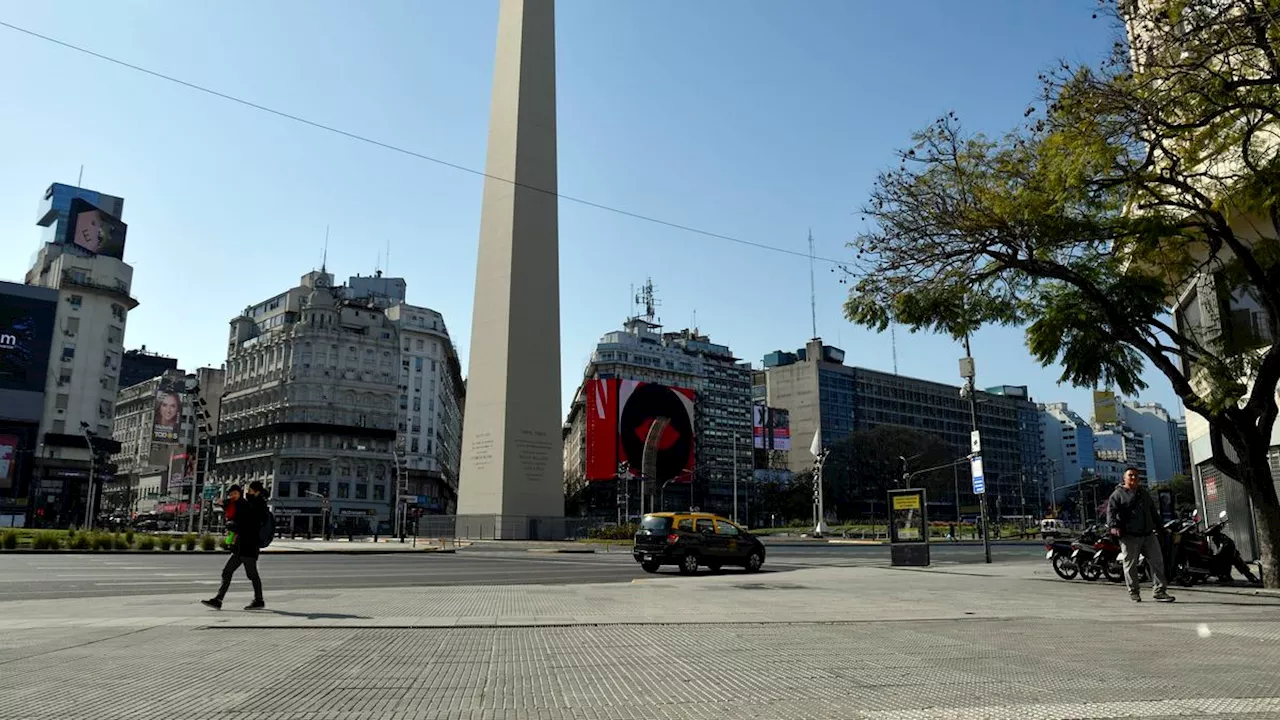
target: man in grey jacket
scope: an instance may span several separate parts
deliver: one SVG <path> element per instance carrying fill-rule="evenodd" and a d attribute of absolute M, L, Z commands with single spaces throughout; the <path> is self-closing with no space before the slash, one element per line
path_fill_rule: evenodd
<path fill-rule="evenodd" d="M 1154 588 L 1154 599 L 1159 602 L 1173 602 L 1175 598 L 1168 594 L 1161 547 L 1156 534 L 1160 528 L 1158 508 L 1147 489 L 1142 485 L 1137 468 L 1129 467 L 1124 474 L 1122 484 L 1118 486 L 1108 500 L 1107 519 L 1111 534 L 1118 536 L 1122 549 L 1121 556 L 1125 581 L 1132 601 L 1140 602 L 1138 571 L 1139 556 L 1145 557 Z"/>

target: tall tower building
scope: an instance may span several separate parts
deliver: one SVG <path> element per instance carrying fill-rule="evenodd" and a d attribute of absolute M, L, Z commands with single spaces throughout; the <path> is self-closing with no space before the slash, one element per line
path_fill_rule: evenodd
<path fill-rule="evenodd" d="M 124 199 L 69 185 L 52 184 L 43 196 L 36 224 L 44 228 L 43 245 L 25 279 L 26 284 L 57 290 L 58 302 L 34 467 L 36 476 L 33 489 L 35 525 L 58 526 L 84 523 L 92 473 L 105 480 L 110 471 L 106 455 L 119 451 L 119 445 L 111 438 L 127 316 L 139 303 L 131 295 L 132 267 L 123 261 L 127 227 L 121 220 Z"/>
<path fill-rule="evenodd" d="M 563 534 L 562 456 L 560 412 L 560 345 L 555 85 L 554 0 L 501 0 L 479 245 L 458 510 L 459 522 L 503 540 Z"/>

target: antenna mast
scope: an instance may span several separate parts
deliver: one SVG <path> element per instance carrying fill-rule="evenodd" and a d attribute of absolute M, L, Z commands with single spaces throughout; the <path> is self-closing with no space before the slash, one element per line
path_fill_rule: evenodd
<path fill-rule="evenodd" d="M 321 273 L 326 272 L 327 262 L 327 250 L 329 242 L 329 225 L 326 225 L 326 231 L 323 254 L 322 257 L 322 262 Z"/>
<path fill-rule="evenodd" d="M 814 274 L 814 241 L 811 229 L 808 234 L 808 243 L 810 266 L 811 306 L 812 338 L 816 339 L 818 335 L 816 327 L 816 294 Z"/>
<path fill-rule="evenodd" d="M 896 324 L 890 323 L 892 351 L 893 365 L 893 371 L 896 376 L 898 373 L 898 363 L 896 347 Z"/>

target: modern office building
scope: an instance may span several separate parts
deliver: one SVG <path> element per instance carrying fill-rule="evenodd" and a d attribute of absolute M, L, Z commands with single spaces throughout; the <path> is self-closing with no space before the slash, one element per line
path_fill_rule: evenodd
<path fill-rule="evenodd" d="M 1145 449 L 1151 458 L 1147 470 L 1147 478 L 1156 483 L 1170 483 L 1175 475 L 1185 474 L 1186 470 L 1181 451 L 1181 437 L 1179 419 L 1172 417 L 1167 410 L 1157 403 L 1142 403 L 1124 402 L 1119 405 L 1120 426 L 1138 436 L 1145 436 Z"/>
<path fill-rule="evenodd" d="M 144 344 L 140 349 L 126 351 L 122 359 L 119 378 L 119 386 L 122 390 L 159 376 L 163 375 L 167 372 L 177 370 L 177 359 L 149 352 Z"/>
<path fill-rule="evenodd" d="M 1070 488 L 1074 487 L 1084 478 L 1096 472 L 1093 429 L 1085 419 L 1069 408 L 1067 403 L 1046 403 L 1038 406 L 1042 423 L 1042 433 L 1047 481 L 1046 496 L 1052 498 L 1055 506 L 1065 498 Z"/>
<path fill-rule="evenodd" d="M 271 488 L 272 505 L 282 532 L 322 534 L 326 516 L 340 532 L 386 531 L 393 516 L 398 486 L 395 446 L 402 367 L 397 325 L 374 303 L 346 299 L 344 289 L 333 286 L 333 276 L 323 269 L 305 274 L 297 286 L 250 307 L 231 321 L 226 366 L 226 394 L 222 401 L 217 477 L 222 484 L 261 481 Z"/>
<path fill-rule="evenodd" d="M 1137 469 L 1141 477 L 1154 484 L 1167 483 L 1169 479 L 1162 480 L 1156 477 L 1153 469 L 1156 464 L 1150 435 L 1142 435 L 1126 428 L 1093 428 L 1094 440 L 1095 473 L 1107 483 L 1119 483 L 1125 470 L 1130 467 Z"/>
<path fill-rule="evenodd" d="M 765 356 L 769 406 L 789 410 L 793 446 L 788 459 L 791 471 L 802 472 L 810 467 L 813 459 L 808 450 L 810 440 L 820 428 L 823 446 L 830 447 L 848 437 L 852 432 L 887 425 L 912 428 L 935 437 L 955 449 L 957 459 L 970 453 L 971 416 L 969 402 L 961 397 L 959 387 L 890 373 L 844 365 L 844 352 L 815 338 L 795 353 L 776 351 Z M 1036 468 L 1042 454 L 1031 433 L 1040 425 L 1030 417 L 1033 406 L 1023 388 L 1002 387 L 1002 394 L 980 393 L 977 406 L 987 486 L 992 508 L 1003 516 L 1027 514 L 1037 503 Z"/>
<path fill-rule="evenodd" d="M 565 490 L 572 512 L 606 518 L 633 516 L 641 509 L 639 483 L 615 479 L 587 481 L 586 472 L 587 381 L 617 379 L 643 382 L 694 391 L 694 465 L 691 482 L 670 483 L 659 496 L 667 508 L 698 508 L 727 515 L 732 514 L 735 471 L 740 485 L 739 504 L 745 503 L 745 486 L 752 476 L 752 375 L 749 366 L 738 360 L 727 346 L 714 343 L 696 328 L 664 333 L 653 317 L 651 304 L 645 315 L 628 318 L 622 329 L 603 335 L 584 371 L 584 383 L 577 389 L 563 431 Z"/>
<path fill-rule="evenodd" d="M 60 294 L 55 290 L 0 281 L 0 528 L 26 525 L 34 497 L 33 468 L 38 449 L 49 374 L 50 358 Z"/>
<path fill-rule="evenodd" d="M 106 456 L 119 450 L 111 435 L 127 317 L 139 302 L 130 295 L 133 268 L 123 261 L 127 226 L 121 221 L 123 199 L 56 183 L 45 192 L 36 221 L 44 230 L 44 242 L 25 279 L 26 284 L 56 290 L 58 297 L 34 466 L 32 524 L 60 527 L 85 523 L 92 473 L 99 480 L 110 479 L 111 469 Z"/>

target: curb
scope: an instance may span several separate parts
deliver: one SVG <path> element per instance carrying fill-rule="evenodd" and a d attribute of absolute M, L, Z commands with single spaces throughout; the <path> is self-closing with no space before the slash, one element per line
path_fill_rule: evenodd
<path fill-rule="evenodd" d="M 222 550 L 205 551 L 197 549 L 193 551 L 177 550 L 166 551 L 152 550 L 148 551 L 138 550 L 70 550 L 24 549 L 0 551 L 0 556 L 11 555 L 44 555 L 49 554 L 72 555 L 157 555 L 161 556 L 180 555 L 184 556 L 197 555 L 220 555 L 226 552 Z M 263 555 L 298 555 L 321 554 L 344 555 L 385 555 L 422 553 L 433 554 L 455 554 L 455 549 L 422 548 L 424 549 L 398 550 L 274 550 L 264 549 L 259 552 Z"/>
<path fill-rule="evenodd" d="M 597 551 L 593 548 L 530 548 L 526 551 L 532 553 L 555 554 L 593 554 Z"/>

